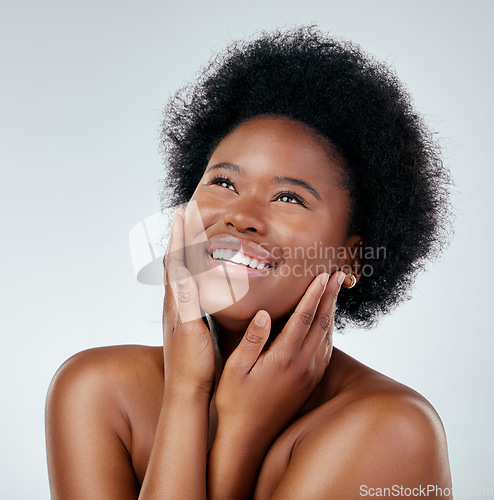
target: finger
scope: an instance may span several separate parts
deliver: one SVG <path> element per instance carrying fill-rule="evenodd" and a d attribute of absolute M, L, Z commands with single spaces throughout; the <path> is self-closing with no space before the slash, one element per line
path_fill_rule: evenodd
<path fill-rule="evenodd" d="M 197 285 L 186 268 L 183 266 L 174 270 L 175 274 L 175 280 L 169 284 L 173 292 L 173 296 L 175 307 L 177 311 L 177 322 L 182 325 L 192 328 L 194 322 L 201 319 L 202 313 L 200 306 L 198 290 Z M 201 323 L 201 328 L 205 325 Z"/>
<path fill-rule="evenodd" d="M 299 351 L 313 321 L 317 310 L 318 305 L 323 294 L 329 278 L 329 273 L 322 273 L 315 278 L 309 286 L 284 328 L 274 341 L 271 348 L 276 348 L 281 347 L 289 350 L 294 353 Z"/>
<path fill-rule="evenodd" d="M 310 358 L 315 353 L 328 360 L 331 355 L 332 347 L 332 335 L 334 327 L 334 320 L 338 295 L 342 284 L 346 276 L 344 272 L 336 272 L 331 277 L 328 283 L 318 306 L 316 314 L 308 333 L 305 338 L 302 346 L 302 350 L 307 352 Z"/>
<path fill-rule="evenodd" d="M 183 265 L 184 261 L 184 249 L 185 245 L 184 240 L 184 211 L 182 208 L 178 208 L 175 213 L 173 223 L 171 228 L 170 237 L 164 259 L 165 267 L 168 268 L 174 264 Z"/>
<path fill-rule="evenodd" d="M 168 310 L 173 310 L 175 301 L 171 300 L 173 293 L 170 285 L 178 278 L 176 276 L 180 268 L 184 268 L 184 238 L 183 215 L 183 209 L 177 209 L 171 229 L 170 237 L 164 259 L 165 279 L 165 308 Z"/>
<path fill-rule="evenodd" d="M 228 359 L 228 363 L 233 364 L 243 373 L 247 374 L 255 364 L 261 353 L 269 337 L 271 322 L 269 313 L 263 310 L 258 311 L 248 327 L 242 339 L 237 347 Z"/>

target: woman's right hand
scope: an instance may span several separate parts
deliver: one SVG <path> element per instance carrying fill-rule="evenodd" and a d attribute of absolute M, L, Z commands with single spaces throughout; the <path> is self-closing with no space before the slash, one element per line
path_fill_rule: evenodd
<path fill-rule="evenodd" d="M 164 348 L 165 392 L 169 394 L 181 394 L 199 391 L 210 394 L 213 386 L 215 369 L 215 362 L 213 340 L 210 332 L 202 318 L 197 285 L 184 264 L 184 251 L 185 247 L 184 236 L 184 210 L 180 208 L 176 211 L 167 251 L 164 259 L 165 275 L 165 294 L 163 312 L 163 342 Z"/>

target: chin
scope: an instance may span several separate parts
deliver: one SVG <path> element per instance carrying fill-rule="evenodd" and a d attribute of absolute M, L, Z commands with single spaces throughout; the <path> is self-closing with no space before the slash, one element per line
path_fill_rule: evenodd
<path fill-rule="evenodd" d="M 221 280 L 211 283 L 198 282 L 201 309 L 208 314 L 229 319 L 245 320 L 253 317 L 261 307 L 257 308 L 257 304 L 253 304 L 248 293 L 248 285 L 232 281 L 231 283 Z"/>
<path fill-rule="evenodd" d="M 251 320 L 259 310 L 264 309 L 270 314 L 272 322 L 291 314 L 300 300 L 307 286 L 299 281 L 293 282 L 279 283 L 275 290 L 269 275 L 269 271 L 265 271 L 266 276 L 257 276 L 253 278 L 243 269 L 230 269 L 226 275 L 221 265 L 213 268 L 205 268 L 197 265 L 198 259 L 190 262 L 190 267 L 199 290 L 199 298 L 202 310 L 209 315 L 229 321 L 237 321 L 242 322 Z"/>
<path fill-rule="evenodd" d="M 233 299 L 229 288 L 225 289 L 220 287 L 209 286 L 199 287 L 199 294 L 201 307 L 204 312 L 212 316 L 219 322 L 224 321 L 231 323 L 240 322 L 238 323 L 250 322 L 257 312 L 261 309 L 267 311 L 270 315 L 272 322 L 290 316 L 297 304 L 300 298 L 296 298 L 289 300 L 285 297 L 266 297 L 252 289 L 237 301 Z"/>

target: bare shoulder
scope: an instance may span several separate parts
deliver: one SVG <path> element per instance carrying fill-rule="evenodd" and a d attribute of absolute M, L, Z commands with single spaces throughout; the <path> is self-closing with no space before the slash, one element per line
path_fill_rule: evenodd
<path fill-rule="evenodd" d="M 108 369 L 121 371 L 130 365 L 135 365 L 136 358 L 142 361 L 147 360 L 151 362 L 153 361 L 162 362 L 162 347 L 138 345 L 115 345 L 113 346 L 91 348 L 80 352 L 70 357 L 61 365 L 54 378 L 56 379 L 58 374 L 67 370 L 76 370 L 81 368 L 104 369 L 105 366 Z"/>
<path fill-rule="evenodd" d="M 47 425 L 52 417 L 52 409 L 57 408 L 56 415 L 77 411 L 79 420 L 84 417 L 85 409 L 89 409 L 93 419 L 97 417 L 103 419 L 117 431 L 120 438 L 130 449 L 130 438 L 131 430 L 129 424 L 138 405 L 147 406 L 144 400 L 152 394 L 163 394 L 163 356 L 161 347 L 134 345 L 122 345 L 96 348 L 85 350 L 76 354 L 63 363 L 54 375 L 48 391 L 47 400 Z"/>
<path fill-rule="evenodd" d="M 62 364 L 55 374 L 52 383 L 58 383 L 60 379 L 72 378 L 73 376 L 86 378 L 104 374 L 112 381 L 115 377 L 119 378 L 146 371 L 154 365 L 162 369 L 163 358 L 162 351 L 162 347 L 158 347 L 138 345 L 120 345 L 116 346 L 111 346 L 87 349 L 72 356 Z"/>
<path fill-rule="evenodd" d="M 162 347 L 157 347 L 134 345 L 121 345 L 96 348 L 85 350 L 74 355 L 64 362 L 54 375 L 48 391 L 48 402 L 59 396 L 74 398 L 103 398 L 107 401 L 125 410 L 124 400 L 126 391 L 138 386 L 145 382 L 154 384 L 162 382 L 156 374 L 163 374 L 163 364 Z"/>
<path fill-rule="evenodd" d="M 107 490 L 108 498 L 135 498 L 138 484 L 133 465 L 133 432 L 131 421 L 139 403 L 148 411 L 150 403 L 163 387 L 162 347 L 135 346 L 127 345 L 91 349 L 80 352 L 65 361 L 55 374 L 48 390 L 46 409 L 46 435 L 49 475 L 53 498 L 79 498 L 84 490 L 90 499 L 92 493 L 87 490 L 88 485 L 80 482 L 84 478 L 92 478 L 95 497 Z"/>
<path fill-rule="evenodd" d="M 337 397 L 334 402 L 337 406 L 337 411 L 331 421 L 321 419 L 313 429 L 314 433 L 325 433 L 331 431 L 335 423 L 349 429 L 354 425 L 364 426 L 368 433 L 385 433 L 387 443 L 391 444 L 395 437 L 403 445 L 410 439 L 410 450 L 418 448 L 421 443 L 428 442 L 432 439 L 441 440 L 445 437 L 443 426 L 439 416 L 434 408 L 428 400 L 413 389 L 371 369 L 367 375 L 353 381 L 346 390 L 341 393 L 339 402 Z"/>
<path fill-rule="evenodd" d="M 318 481 L 306 484 L 313 488 L 325 488 L 330 485 L 332 494 L 344 494 L 345 498 L 359 497 L 363 494 L 385 488 L 414 488 L 424 485 L 432 485 L 445 489 L 451 488 L 451 483 L 446 438 L 442 422 L 432 405 L 422 396 L 415 391 L 386 377 L 378 377 L 365 381 L 359 391 L 325 420 L 321 418 L 300 440 L 293 449 L 291 468 L 303 470 L 309 466 L 321 472 Z"/>
<path fill-rule="evenodd" d="M 298 498 L 360 498 L 364 496 L 383 496 L 384 488 L 389 488 L 388 496 L 400 494 L 400 488 L 416 488 L 422 485 L 433 485 L 445 491 L 444 497 L 448 497 L 451 486 L 451 480 L 445 431 L 439 416 L 431 404 L 418 392 L 360 364 L 354 375 L 337 395 L 304 416 L 299 423 L 301 431 L 297 435 L 290 452 L 290 459 L 277 483 L 271 483 L 267 498 L 295 498 L 292 491 L 297 491 Z"/>

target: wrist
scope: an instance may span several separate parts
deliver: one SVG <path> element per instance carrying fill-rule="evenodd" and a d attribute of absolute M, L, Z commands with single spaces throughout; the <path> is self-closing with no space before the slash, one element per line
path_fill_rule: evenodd
<path fill-rule="evenodd" d="M 272 440 L 263 434 L 262 430 L 253 426 L 245 425 L 239 422 L 229 423 L 223 421 L 219 418 L 213 446 L 223 449 L 235 449 L 238 454 L 247 454 L 252 457 L 257 456 L 263 456 L 266 452 L 270 445 Z"/>
<path fill-rule="evenodd" d="M 195 402 L 203 403 L 202 402 L 209 404 L 211 396 L 211 389 L 199 385 L 189 384 L 174 384 L 166 382 L 163 397 L 163 401 L 172 402 L 182 402 L 188 404 Z"/>
<path fill-rule="evenodd" d="M 237 499 L 252 498 L 252 494 L 259 471 L 270 444 L 265 442 L 252 432 L 241 425 L 231 426 L 223 424 L 218 426 L 214 441 L 208 456 L 207 478 L 208 498 L 220 499 L 239 498 Z"/>

